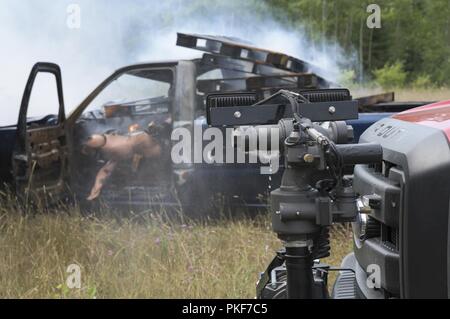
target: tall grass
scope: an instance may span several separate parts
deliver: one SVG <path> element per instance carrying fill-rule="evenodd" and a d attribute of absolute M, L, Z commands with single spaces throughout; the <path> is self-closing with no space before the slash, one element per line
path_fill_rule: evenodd
<path fill-rule="evenodd" d="M 41 213 L 35 212 L 25 214 L 11 201 L 2 201 L 0 212 L 0 298 L 254 298 L 258 274 L 263 271 L 281 244 L 273 233 L 267 216 L 250 219 L 195 222 L 172 222 L 158 214 L 130 215 L 119 218 L 107 213 L 100 217 L 85 216 L 75 207 Z M 328 261 L 337 266 L 342 256 L 351 249 L 348 230 L 333 231 L 333 258 Z M 81 266 L 81 288 L 70 289 L 66 283 L 68 277 L 67 268 L 71 263 Z"/>

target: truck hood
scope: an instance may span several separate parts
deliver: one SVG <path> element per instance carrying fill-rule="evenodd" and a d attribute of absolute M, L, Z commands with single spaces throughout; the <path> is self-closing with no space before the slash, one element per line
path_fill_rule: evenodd
<path fill-rule="evenodd" d="M 404 121 L 415 123 L 442 130 L 450 142 L 450 100 L 448 100 L 439 102 L 426 105 L 402 112 L 397 114 L 392 117 L 398 119 Z"/>

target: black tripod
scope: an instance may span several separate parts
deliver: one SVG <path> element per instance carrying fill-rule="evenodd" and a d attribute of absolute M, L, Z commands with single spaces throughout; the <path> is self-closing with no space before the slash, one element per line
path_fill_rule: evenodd
<path fill-rule="evenodd" d="M 351 135 L 351 128 L 347 127 L 344 122 L 335 122 L 326 127 L 312 123 L 308 120 L 297 117 L 288 125 L 280 123 L 280 127 L 291 127 L 290 132 L 286 132 L 287 137 L 284 142 L 285 168 L 280 188 L 272 192 L 270 197 L 271 201 L 272 227 L 284 244 L 285 250 L 281 255 L 286 269 L 286 282 L 287 298 L 322 298 L 327 287 L 317 287 L 313 269 L 313 259 L 328 257 L 330 249 L 328 234 L 329 226 L 334 222 L 345 222 L 352 221 L 357 213 L 356 196 L 352 189 L 350 180 L 345 179 L 343 175 L 344 165 L 348 165 L 377 162 L 381 160 L 382 151 L 380 145 L 368 144 L 356 144 L 336 145 L 333 140 L 348 139 Z M 335 132 L 339 132 L 347 136 L 337 136 Z M 318 284 L 326 284 L 326 280 Z"/>

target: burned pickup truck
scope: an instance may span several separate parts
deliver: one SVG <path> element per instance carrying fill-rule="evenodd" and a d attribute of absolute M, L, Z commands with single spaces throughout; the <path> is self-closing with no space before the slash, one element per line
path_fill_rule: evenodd
<path fill-rule="evenodd" d="M 0 150 L 0 182 L 13 188 L 20 195 L 25 193 L 28 200 L 38 201 L 74 198 L 85 206 L 100 202 L 117 207 L 131 207 L 152 208 L 156 206 L 183 208 L 200 213 L 213 213 L 212 203 L 235 204 L 245 207 L 262 207 L 266 205 L 265 196 L 272 189 L 279 186 L 282 169 L 273 175 L 261 175 L 258 163 L 236 164 L 174 163 L 171 158 L 172 141 L 171 134 L 174 128 L 183 127 L 192 132 L 206 127 L 206 110 L 207 96 L 212 93 L 233 92 L 249 93 L 248 97 L 255 103 L 282 89 L 301 92 L 339 86 L 323 78 L 312 65 L 291 56 L 254 47 L 234 38 L 178 33 L 177 45 L 202 51 L 203 55 L 197 59 L 143 63 L 122 67 L 98 85 L 70 115 L 65 115 L 60 67 L 51 63 L 38 63 L 33 67 L 24 91 L 17 125 L 0 128 L 1 145 Z M 360 99 L 360 119 L 347 122 L 354 127 L 355 139 L 373 122 L 397 112 L 426 103 L 396 103 L 392 93 Z M 31 118 L 28 109 L 35 79 L 41 73 L 52 74 L 56 83 L 59 113 L 39 118 Z"/>

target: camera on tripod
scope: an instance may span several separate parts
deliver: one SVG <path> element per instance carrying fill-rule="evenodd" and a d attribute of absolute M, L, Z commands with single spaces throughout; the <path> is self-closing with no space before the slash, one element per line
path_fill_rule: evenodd
<path fill-rule="evenodd" d="M 353 100 L 348 89 L 321 89 L 295 92 L 282 90 L 260 101 L 256 101 L 256 95 L 249 93 L 221 94 L 210 94 L 207 99 L 207 121 L 210 126 L 255 126 L 260 129 L 268 125 L 277 126 L 281 144 L 279 152 L 285 160 L 284 170 L 280 187 L 270 193 L 272 225 L 273 230 L 284 243 L 284 247 L 276 256 L 258 283 L 257 294 L 258 298 L 327 298 L 327 273 L 330 267 L 313 262 L 330 254 L 329 227 L 334 223 L 353 221 L 357 215 L 357 197 L 353 190 L 351 178 L 346 175 L 348 168 L 356 164 L 366 164 L 382 162 L 382 149 L 380 145 L 372 143 L 360 144 L 346 144 L 353 139 L 353 130 L 344 120 L 358 119 L 358 102 Z"/>

